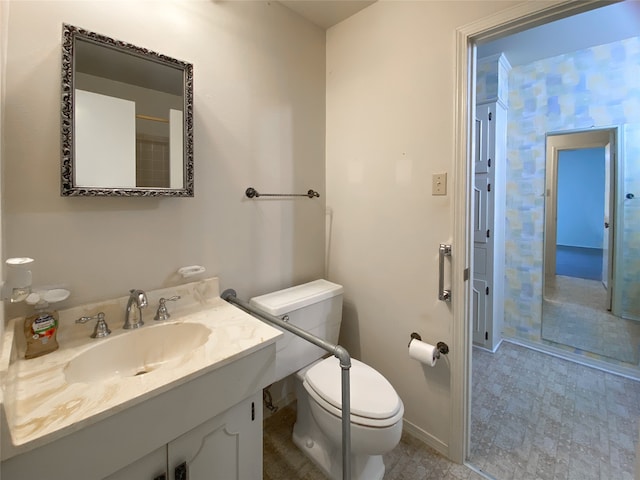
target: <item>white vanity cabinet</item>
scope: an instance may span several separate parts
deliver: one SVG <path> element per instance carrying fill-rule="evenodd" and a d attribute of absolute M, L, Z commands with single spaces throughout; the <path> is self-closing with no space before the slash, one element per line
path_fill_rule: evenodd
<path fill-rule="evenodd" d="M 155 450 L 149 454 L 107 477 L 103 480 L 146 480 L 151 479 L 164 480 L 168 480 L 167 453 L 167 446 L 163 446 Z"/>
<path fill-rule="evenodd" d="M 262 395 L 258 392 L 228 410 L 179 437 L 105 479 L 110 480 L 211 480 L 217 479 L 232 480 L 250 480 L 262 478 Z"/>
<path fill-rule="evenodd" d="M 0 405 L 0 479 L 5 480 L 155 480 L 165 476 L 163 480 L 260 479 L 262 475 L 262 389 L 274 382 L 276 343 L 283 333 L 219 298 L 219 280 L 212 278 L 175 287 L 146 292 L 150 303 L 157 304 L 159 299 L 180 295 L 182 310 L 174 309 L 170 322 L 154 322 L 152 312 L 143 328 L 132 330 L 112 327 L 112 334 L 106 339 L 90 338 L 92 326 L 76 325 L 76 319 L 93 312 L 103 312 L 112 319 L 125 310 L 129 296 L 60 311 L 59 349 L 45 356 L 25 361 L 21 339 L 23 318 L 11 319 L 3 337 L 4 347 L 0 353 L 0 378 L 3 396 Z M 188 477 L 175 475 L 175 468 L 186 461 Z"/>
<path fill-rule="evenodd" d="M 263 348 L 147 400 L 120 411 L 98 422 L 79 429 L 47 444 L 2 461 L 1 480 L 104 480 L 154 480 L 166 472 L 166 480 L 184 480 L 174 475 L 175 467 L 186 461 L 190 480 L 226 480 L 241 479 L 252 480 L 262 478 L 262 389 L 273 382 L 275 370 L 275 342 Z"/>
<path fill-rule="evenodd" d="M 217 479 L 240 480 L 262 479 L 262 455 L 263 449 L 262 422 L 262 396 L 259 392 L 229 410 L 171 442 L 168 449 L 168 461 L 170 473 L 168 480 L 185 480 L 175 473 L 176 466 L 186 463 L 188 473 L 187 480 L 212 480 Z"/>

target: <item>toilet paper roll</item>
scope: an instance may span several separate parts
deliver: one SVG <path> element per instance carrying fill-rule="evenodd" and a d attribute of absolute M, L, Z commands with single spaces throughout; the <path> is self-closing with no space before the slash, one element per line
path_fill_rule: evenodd
<path fill-rule="evenodd" d="M 414 359 L 426 365 L 434 367 L 439 357 L 439 352 L 436 346 L 424 342 L 413 338 L 409 344 L 409 356 Z"/>

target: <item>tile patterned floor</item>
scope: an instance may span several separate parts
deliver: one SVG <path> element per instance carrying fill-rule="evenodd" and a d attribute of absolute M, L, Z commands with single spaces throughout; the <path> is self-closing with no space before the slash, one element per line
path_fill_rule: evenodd
<path fill-rule="evenodd" d="M 264 443 L 264 469 L 263 476 L 264 480 L 326 480 L 325 476 L 298 450 L 291 440 L 291 434 L 295 420 L 295 404 L 284 408 L 265 420 Z M 403 434 L 400 444 L 391 452 L 384 457 L 386 469 L 384 480 L 483 480 L 486 478 L 461 465 L 452 463 L 432 449 L 409 435 Z"/>
<path fill-rule="evenodd" d="M 495 354 L 478 349 L 473 350 L 473 382 L 471 444 L 470 460 L 476 467 L 500 480 L 632 480 L 640 414 L 640 382 L 621 377 L 509 343 L 505 341 Z"/>
<path fill-rule="evenodd" d="M 606 310 L 607 304 L 607 292 L 601 281 L 585 279 L 560 275 L 555 275 L 547 278 L 545 282 L 545 297 L 556 302 L 578 304 L 588 307 L 595 310 Z"/>
<path fill-rule="evenodd" d="M 474 466 L 497 480 L 632 480 L 640 414 L 640 383 L 506 342 L 494 354 L 473 348 L 473 385 L 470 459 Z M 323 474 L 301 454 L 291 441 L 291 433 L 295 419 L 295 404 L 284 408 L 265 421 L 264 450 L 264 480 L 325 480 Z M 452 463 L 413 437 L 403 433 L 401 444 L 384 458 L 387 469 L 384 480 L 481 480 L 485 478 L 464 466 Z"/>
<path fill-rule="evenodd" d="M 600 281 L 590 280 L 556 275 L 548 280 L 545 286 L 545 297 L 543 305 L 542 337 L 546 340 L 559 344 L 573 347 L 602 356 L 604 361 L 609 358 L 637 367 L 640 359 L 640 323 L 615 316 L 606 310 L 606 291 Z"/>

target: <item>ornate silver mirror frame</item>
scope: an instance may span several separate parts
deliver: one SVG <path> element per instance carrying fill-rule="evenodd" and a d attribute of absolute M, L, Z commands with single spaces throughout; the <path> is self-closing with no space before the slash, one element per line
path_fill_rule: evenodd
<path fill-rule="evenodd" d="M 70 25 L 64 23 L 62 42 L 61 142 L 62 146 L 61 171 L 61 196 L 129 196 L 152 197 L 159 196 L 194 197 L 193 128 L 193 65 L 156 52 Z M 89 44 L 90 48 L 100 48 L 109 50 L 108 55 L 119 55 L 141 59 L 151 66 L 155 65 L 182 76 L 182 105 L 177 109 L 178 117 L 182 116 L 182 145 L 178 140 L 178 152 L 182 150 L 182 166 L 177 165 L 180 184 L 175 186 L 138 186 L 139 182 L 134 179 L 132 185 L 109 185 L 93 184 L 101 182 L 78 182 L 77 131 L 78 113 L 76 75 L 76 56 L 79 41 L 83 47 Z M 170 122 L 169 120 L 143 115 L 136 115 L 136 117 L 154 121 Z M 136 138 L 132 157 L 138 157 L 135 151 L 140 149 L 139 139 Z M 147 75 L 149 78 L 163 76 L 155 73 Z M 119 155 L 113 154 L 114 165 Z M 105 168 L 113 169 L 108 162 Z M 93 117 L 97 116 L 97 112 L 92 112 Z M 108 156 L 106 162 L 111 160 Z M 135 132 L 130 135 L 136 136 Z M 108 99 L 112 98 L 102 95 Z M 112 134 L 108 132 L 105 136 Z"/>

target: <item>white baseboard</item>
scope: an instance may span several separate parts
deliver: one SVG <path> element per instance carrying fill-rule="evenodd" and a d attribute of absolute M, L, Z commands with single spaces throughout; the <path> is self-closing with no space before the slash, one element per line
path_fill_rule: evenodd
<path fill-rule="evenodd" d="M 492 353 L 496 353 L 497 349 L 498 350 L 502 343 L 504 339 L 501 338 L 498 343 L 497 343 L 493 349 L 488 348 L 477 344 L 472 344 L 473 348 L 478 348 L 478 349 Z"/>
<path fill-rule="evenodd" d="M 405 419 L 403 421 L 403 428 L 405 432 L 416 438 L 437 451 L 445 457 L 449 458 L 449 446 L 436 437 L 418 427 Z"/>

